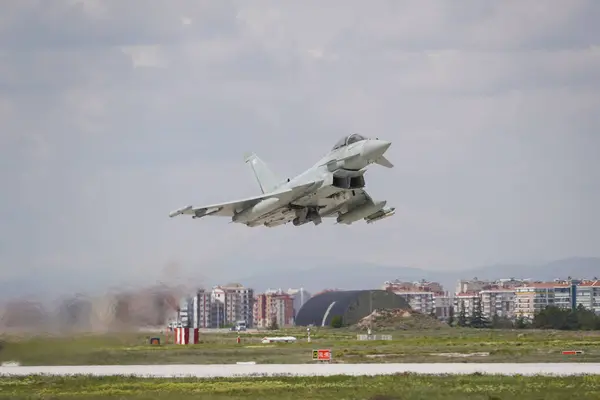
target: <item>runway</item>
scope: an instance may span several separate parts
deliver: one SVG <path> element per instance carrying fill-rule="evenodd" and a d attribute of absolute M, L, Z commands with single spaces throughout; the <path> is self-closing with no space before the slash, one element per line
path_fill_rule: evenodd
<path fill-rule="evenodd" d="M 471 374 L 476 373 L 510 375 L 554 375 L 569 376 L 587 374 L 600 374 L 600 363 L 437 363 L 393 364 L 268 364 L 250 365 L 227 364 L 205 365 L 114 365 L 90 366 L 0 366 L 0 376 L 21 376 L 37 374 L 64 376 L 71 375 L 91 375 L 100 376 L 123 375 L 156 378 L 191 377 L 202 378 L 225 377 L 280 376 L 287 376 L 376 375 L 385 375 L 407 373 L 430 374 Z"/>

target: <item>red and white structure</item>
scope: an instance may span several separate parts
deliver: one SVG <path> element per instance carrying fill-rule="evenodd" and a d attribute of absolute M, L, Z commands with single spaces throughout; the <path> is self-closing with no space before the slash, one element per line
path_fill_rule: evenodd
<path fill-rule="evenodd" d="M 174 332 L 175 336 L 175 344 L 183 344 L 181 345 L 190 344 L 199 344 L 199 328 L 175 328 Z"/>

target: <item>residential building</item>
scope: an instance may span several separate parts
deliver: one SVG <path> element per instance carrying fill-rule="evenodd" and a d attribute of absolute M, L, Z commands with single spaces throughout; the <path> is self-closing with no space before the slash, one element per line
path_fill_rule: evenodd
<path fill-rule="evenodd" d="M 206 291 L 205 289 L 199 289 L 193 299 L 192 304 L 193 323 L 190 325 L 194 328 L 209 328 L 213 326 L 212 309 L 215 307 L 211 301 L 211 293 Z"/>
<path fill-rule="evenodd" d="M 576 292 L 576 306 L 582 305 L 587 309 L 594 311 L 596 314 L 600 315 L 600 280 L 591 280 L 587 281 L 584 281 L 577 285 Z"/>
<path fill-rule="evenodd" d="M 530 282 L 530 279 L 524 279 L 506 278 L 494 280 L 480 280 L 476 277 L 471 280 L 459 280 L 456 289 L 456 293 L 475 293 L 486 290 L 509 290 L 526 285 Z"/>
<path fill-rule="evenodd" d="M 212 302 L 218 302 L 222 304 L 224 313 L 223 318 L 223 325 L 235 324 L 238 321 L 245 321 L 248 327 L 254 326 L 253 317 L 253 312 L 254 290 L 250 288 L 246 288 L 238 283 L 221 286 L 217 286 L 213 288 L 211 298 Z"/>
<path fill-rule="evenodd" d="M 210 309 L 210 328 L 222 328 L 226 325 L 229 324 L 226 319 L 225 314 L 225 308 L 223 303 L 219 301 L 215 301 L 211 300 Z"/>
<path fill-rule="evenodd" d="M 548 306 L 557 306 L 563 308 L 572 308 L 570 295 L 571 285 L 566 283 L 540 282 L 535 282 L 522 287 L 516 288 L 515 291 L 516 295 L 515 314 L 518 317 L 522 317 L 529 320 L 533 319 L 536 313 Z"/>
<path fill-rule="evenodd" d="M 397 280 L 383 282 L 385 283 L 381 289 L 391 291 L 395 293 L 402 292 L 429 292 L 433 293 L 437 295 L 442 295 L 445 293 L 443 287 L 440 283 L 423 280 L 419 281 L 412 282 Z"/>
<path fill-rule="evenodd" d="M 464 306 L 464 311 L 467 318 L 469 318 L 473 313 L 477 306 L 481 304 L 481 299 L 479 293 L 473 292 L 468 292 L 464 293 L 457 293 L 454 298 L 454 314 L 456 319 Z"/>
<path fill-rule="evenodd" d="M 181 301 L 179 307 L 178 322 L 185 326 L 196 328 L 221 328 L 227 325 L 235 324 L 239 321 L 245 321 L 247 327 L 253 327 L 252 303 L 253 305 L 253 289 L 246 288 L 238 284 L 224 286 L 216 286 L 210 291 L 203 289 L 198 289 L 194 295 L 185 297 Z"/>
<path fill-rule="evenodd" d="M 280 290 L 276 291 L 271 290 L 257 296 L 254 303 L 254 319 L 256 327 L 265 328 L 272 326 L 274 321 L 279 327 L 288 327 L 294 325 L 294 317 L 293 296 Z"/>
<path fill-rule="evenodd" d="M 178 325 L 179 324 L 184 327 L 190 327 L 193 323 L 194 317 L 192 314 L 192 306 L 193 296 L 187 296 L 180 299 L 178 321 Z"/>
<path fill-rule="evenodd" d="M 444 321 L 448 320 L 450 316 L 450 312 L 452 308 L 452 300 L 450 296 L 444 295 L 435 295 L 433 299 L 434 303 L 435 316 L 439 319 Z"/>
<path fill-rule="evenodd" d="M 514 290 L 484 290 L 478 293 L 481 299 L 482 312 L 484 316 L 490 320 L 496 315 L 498 317 L 502 317 L 512 319 L 515 314 L 515 302 L 516 294 Z"/>
<path fill-rule="evenodd" d="M 405 299 L 413 310 L 419 312 L 423 314 L 429 314 L 433 313 L 434 309 L 434 294 L 431 292 L 413 292 L 391 291 L 401 297 Z"/>
<path fill-rule="evenodd" d="M 384 282 L 382 289 L 393 292 L 406 300 L 412 309 L 424 314 L 430 314 L 435 313 L 439 318 L 444 319 L 448 317 L 450 312 L 450 299 L 440 283 L 423 280 L 412 282 L 397 280 Z"/>
<path fill-rule="evenodd" d="M 455 293 L 458 294 L 463 294 L 476 293 L 487 288 L 491 288 L 492 282 L 488 281 L 480 280 L 476 277 L 470 280 L 460 280 L 458 281 Z"/>

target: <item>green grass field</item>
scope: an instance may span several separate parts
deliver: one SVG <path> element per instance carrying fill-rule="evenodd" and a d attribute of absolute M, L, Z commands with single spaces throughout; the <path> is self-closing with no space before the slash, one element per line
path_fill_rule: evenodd
<path fill-rule="evenodd" d="M 600 362 L 600 332 L 525 331 L 460 329 L 388 332 L 393 337 L 393 341 L 357 341 L 356 333 L 341 329 L 321 328 L 313 330 L 311 343 L 306 343 L 306 331 L 287 330 L 266 333 L 272 336 L 293 335 L 298 338 L 298 343 L 261 344 L 260 339 L 266 334 L 241 334 L 241 344 L 236 343 L 237 333 L 201 334 L 201 344 L 186 346 L 172 344 L 174 338 L 155 334 L 125 333 L 58 336 L 41 335 L 37 336 L 16 335 L 0 337 L 0 362 L 15 361 L 25 365 L 154 364 L 188 364 L 234 363 L 238 361 L 254 361 L 258 363 L 312 363 L 312 348 L 331 348 L 335 362 L 346 363 L 421 362 Z M 560 354 L 564 350 L 584 350 L 584 355 L 568 356 Z M 148 337 L 161 337 L 161 346 L 150 346 Z M 465 356 L 472 353 L 479 355 Z"/>
<path fill-rule="evenodd" d="M 348 377 L 344 376 L 293 378 L 211 379 L 150 379 L 119 377 L 94 378 L 82 376 L 69 378 L 36 376 L 20 378 L 0 378 L 0 398 L 11 399 L 165 399 L 258 399 L 263 400 L 312 399 L 370 399 L 374 400 L 413 399 L 434 400 L 438 399 L 455 400 L 478 399 L 482 400 L 527 399 L 549 400 L 570 398 L 585 399 L 597 399 L 600 391 L 600 376 L 566 377 L 509 377 L 474 375 L 464 376 L 422 376 L 409 374 L 405 375 L 370 377 Z"/>

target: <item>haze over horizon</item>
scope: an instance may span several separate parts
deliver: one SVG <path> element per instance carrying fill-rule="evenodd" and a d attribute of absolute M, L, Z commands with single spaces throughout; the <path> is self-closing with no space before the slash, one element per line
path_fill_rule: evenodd
<path fill-rule="evenodd" d="M 574 0 L 566 2 L 508 1 L 491 3 L 457 0 L 451 8 L 446 1 L 346 1 L 286 3 L 271 1 L 129 1 L 6 1 L 0 20 L 0 222 L 0 284 L 56 275 L 56 286 L 74 271 L 73 279 L 103 282 L 109 277 L 118 281 L 210 279 L 219 274 L 232 274 L 232 281 L 275 267 L 291 271 L 312 264 L 363 263 L 451 271 L 501 263 L 535 265 L 574 256 L 600 256 L 600 157 L 600 3 L 593 0 Z M 185 205 L 210 204 L 259 194 L 259 188 L 242 156 L 253 150 L 284 178 L 309 168 L 343 136 L 354 132 L 394 142 L 386 154 L 396 168 L 373 167 L 366 173 L 367 191 L 396 209 L 396 215 L 375 224 L 335 225 L 328 219 L 318 226 L 250 228 L 219 218 L 168 218 L 169 212 Z"/>

